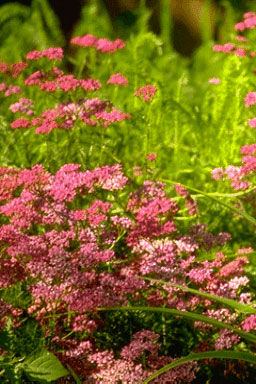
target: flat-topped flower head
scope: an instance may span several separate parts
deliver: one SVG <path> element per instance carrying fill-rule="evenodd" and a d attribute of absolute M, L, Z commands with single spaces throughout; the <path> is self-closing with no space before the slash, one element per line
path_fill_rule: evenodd
<path fill-rule="evenodd" d="M 157 90 L 157 89 L 155 86 L 151 85 L 146 85 L 146 86 L 138 88 L 135 93 L 135 96 L 140 97 L 140 96 L 142 97 L 144 101 L 148 102 L 152 102 L 154 98 L 155 94 Z"/>
<path fill-rule="evenodd" d="M 125 87 L 128 85 L 128 81 L 127 78 L 119 73 L 116 73 L 111 76 L 107 82 L 107 84 L 120 85 Z"/>
<path fill-rule="evenodd" d="M 117 39 L 113 42 L 105 38 L 98 38 L 90 34 L 86 34 L 86 35 L 80 37 L 80 36 L 74 37 L 71 41 L 72 44 L 87 48 L 88 47 L 92 47 L 96 48 L 99 52 L 106 53 L 104 52 L 111 53 L 112 53 L 119 49 L 123 49 L 125 47 L 125 43 L 122 39 Z"/>
<path fill-rule="evenodd" d="M 62 60 L 63 58 L 63 49 L 60 47 L 54 47 L 41 51 L 34 50 L 27 53 L 26 58 L 28 60 L 38 60 L 44 57 L 46 57 L 50 60 Z"/>

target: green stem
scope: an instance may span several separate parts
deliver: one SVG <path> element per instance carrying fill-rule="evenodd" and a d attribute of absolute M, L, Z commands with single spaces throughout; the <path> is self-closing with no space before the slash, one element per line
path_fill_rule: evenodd
<path fill-rule="evenodd" d="M 164 179 L 163 179 L 159 181 L 161 181 L 171 184 L 178 184 L 190 190 L 198 193 L 206 197 L 231 210 L 239 215 L 243 217 L 252 224 L 256 226 L 256 220 L 245 211 L 240 210 L 225 202 L 221 201 L 212 195 L 197 189 L 178 182 L 170 180 Z"/>

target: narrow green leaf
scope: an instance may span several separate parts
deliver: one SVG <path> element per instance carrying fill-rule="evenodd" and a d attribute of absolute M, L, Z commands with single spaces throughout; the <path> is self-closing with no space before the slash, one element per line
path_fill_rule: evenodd
<path fill-rule="evenodd" d="M 249 305 L 241 303 L 235 300 L 224 298 L 217 296 L 198 290 L 177 284 L 166 282 L 162 280 L 154 279 L 152 278 L 139 276 L 140 278 L 144 280 L 151 281 L 158 284 L 165 285 L 178 288 L 184 291 L 207 298 L 211 300 L 216 301 L 224 305 L 226 305 L 244 314 L 254 314 L 256 313 L 256 309 Z"/>
<path fill-rule="evenodd" d="M 223 359 L 229 359 L 246 361 L 253 364 L 256 364 L 256 356 L 250 353 L 245 352 L 227 351 L 206 351 L 208 352 L 196 353 L 192 353 L 187 356 L 174 361 L 171 363 L 163 367 L 142 382 L 142 384 L 147 384 L 164 373 L 187 362 L 192 361 L 212 358 Z"/>
<path fill-rule="evenodd" d="M 174 184 L 178 184 L 192 191 L 196 192 L 205 196 L 221 205 L 226 207 L 235 212 L 246 219 L 248 221 L 254 225 L 256 226 L 256 220 L 245 211 L 240 210 L 225 202 L 221 201 L 212 195 L 205 192 L 189 186 L 181 183 L 170 180 L 164 179 L 159 180 L 166 183 Z"/>
<path fill-rule="evenodd" d="M 161 307 L 135 307 L 129 306 L 131 307 L 117 307 L 101 308 L 97 308 L 98 311 L 135 311 L 156 312 L 163 313 L 181 317 L 186 318 L 193 321 L 198 321 L 213 325 L 218 328 L 230 329 L 230 330 L 239 335 L 243 338 L 253 343 L 256 343 L 256 336 L 251 333 L 248 333 L 238 329 L 226 323 L 222 322 L 216 320 L 203 315 L 198 314 L 186 311 L 181 311 L 174 309 L 167 308 Z"/>

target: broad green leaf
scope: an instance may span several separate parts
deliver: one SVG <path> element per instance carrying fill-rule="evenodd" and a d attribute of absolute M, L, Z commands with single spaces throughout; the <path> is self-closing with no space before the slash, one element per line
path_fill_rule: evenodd
<path fill-rule="evenodd" d="M 49 383 L 69 374 L 69 372 L 65 369 L 56 356 L 45 350 L 32 355 L 26 359 L 22 365 L 23 370 L 29 379 L 38 382 L 49 382 Z"/>
<path fill-rule="evenodd" d="M 213 358 L 222 359 L 230 359 L 237 360 L 246 361 L 253 364 L 256 364 L 256 356 L 253 354 L 245 352 L 227 351 L 206 351 L 208 352 L 196 353 L 192 353 L 187 356 L 174 361 L 171 363 L 163 367 L 142 382 L 142 384 L 146 384 L 150 382 L 154 379 L 158 377 L 162 374 L 172 369 L 190 361 Z"/>
<path fill-rule="evenodd" d="M 256 313 L 256 309 L 249 305 L 241 303 L 235 300 L 223 298 L 218 296 L 212 295 L 208 293 L 177 284 L 167 282 L 160 280 L 154 279 L 152 278 L 139 276 L 141 279 L 151 281 L 158 284 L 165 285 L 178 288 L 184 291 L 197 295 L 201 296 L 228 306 L 244 314 L 254 314 Z"/>
<path fill-rule="evenodd" d="M 163 313 L 182 317 L 194 321 L 198 321 L 213 325 L 218 328 L 230 329 L 230 330 L 239 335 L 243 338 L 253 343 L 256 343 L 256 336 L 251 333 L 244 332 L 226 323 L 218 321 L 209 317 L 202 315 L 186 311 L 180 311 L 175 309 L 171 309 L 162 307 L 135 307 L 129 306 L 131 307 L 116 307 L 102 308 L 98 308 L 98 311 L 135 311 L 156 312 Z"/>

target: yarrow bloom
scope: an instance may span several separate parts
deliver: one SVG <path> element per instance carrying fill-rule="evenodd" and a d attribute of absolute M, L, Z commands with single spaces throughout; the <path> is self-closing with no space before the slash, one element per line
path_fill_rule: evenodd
<path fill-rule="evenodd" d="M 227 54 L 231 53 L 235 47 L 234 44 L 231 43 L 227 43 L 223 45 L 216 45 L 213 47 L 213 51 L 218 52 L 223 52 Z"/>
<path fill-rule="evenodd" d="M 143 100 L 147 102 L 152 102 L 154 98 L 155 94 L 157 90 L 157 88 L 155 86 L 151 85 L 146 85 L 146 86 L 138 88 L 135 93 L 135 96 L 140 97 L 138 96 L 142 96 Z"/>
<path fill-rule="evenodd" d="M 209 78 L 209 82 L 208 80 L 209 84 L 216 84 L 214 85 L 220 84 L 220 79 L 218 78 L 211 78 L 210 80 Z"/>
<path fill-rule="evenodd" d="M 9 108 L 13 113 L 19 112 L 29 115 L 27 116 L 31 116 L 33 113 L 32 109 L 30 108 L 32 107 L 34 103 L 32 100 L 24 98 L 20 98 L 18 102 L 11 105 Z"/>
<path fill-rule="evenodd" d="M 256 127 L 256 118 L 251 118 L 253 119 L 249 119 L 248 122 L 248 123 L 250 127 L 255 129 Z"/>
<path fill-rule="evenodd" d="M 107 84 L 120 85 L 124 86 L 125 88 L 128 84 L 128 82 L 125 76 L 121 75 L 120 73 L 116 73 L 111 76 L 107 82 Z"/>
<path fill-rule="evenodd" d="M 58 47 L 54 48 L 49 48 L 45 50 L 41 51 L 34 50 L 27 53 L 26 58 L 28 60 L 36 60 L 46 57 L 50 60 L 60 60 L 60 62 L 63 58 L 63 50 L 61 47 Z"/>
<path fill-rule="evenodd" d="M 81 37 L 76 37 L 71 40 L 71 43 L 77 45 L 84 47 L 92 47 L 96 48 L 99 52 L 105 52 L 112 53 L 119 49 L 124 49 L 125 45 L 124 41 L 120 39 L 117 39 L 113 42 L 112 42 L 105 38 L 101 38 L 99 39 L 92 35 L 88 34 Z"/>
<path fill-rule="evenodd" d="M 248 12 L 244 14 L 244 21 L 240 22 L 235 25 L 235 30 L 238 31 L 243 31 L 246 29 L 254 29 L 254 28 L 256 24 L 256 14 L 253 12 Z"/>
<path fill-rule="evenodd" d="M 26 128 L 30 127 L 31 124 L 30 123 L 27 119 L 23 118 L 20 118 L 16 120 L 11 123 L 11 128 L 13 129 L 22 128 Z"/>
<path fill-rule="evenodd" d="M 157 154 L 153 152 L 147 155 L 147 160 L 150 161 L 154 161 L 155 160 L 157 156 L 155 155 Z"/>
<path fill-rule="evenodd" d="M 256 92 L 249 92 L 246 96 L 244 100 L 245 101 L 245 105 L 247 108 L 251 106 L 252 105 L 256 104 Z"/>

